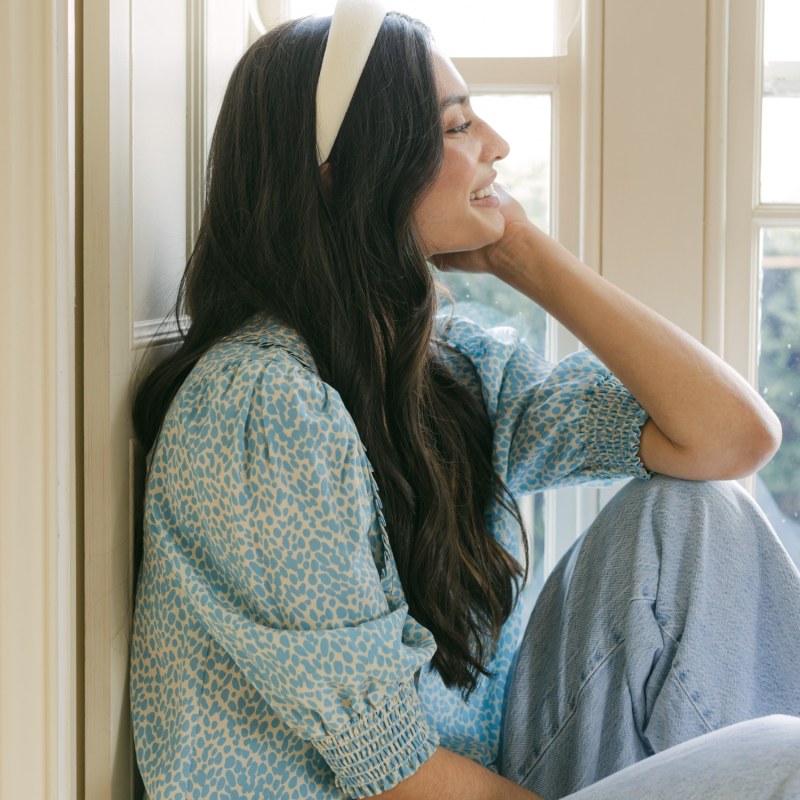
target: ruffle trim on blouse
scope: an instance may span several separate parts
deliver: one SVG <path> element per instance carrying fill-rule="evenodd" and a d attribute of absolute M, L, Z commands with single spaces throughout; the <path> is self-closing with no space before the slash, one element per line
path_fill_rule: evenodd
<path fill-rule="evenodd" d="M 337 786 L 352 797 L 367 797 L 387 791 L 413 774 L 434 752 L 438 744 L 438 736 L 428 725 L 416 692 L 410 684 L 406 684 L 382 706 L 361 717 L 346 729 L 311 741 L 335 773 Z"/>
<path fill-rule="evenodd" d="M 585 415 L 582 422 L 584 439 L 589 461 L 598 471 L 617 476 L 621 469 L 638 478 L 649 479 L 654 474 L 646 469 L 639 456 L 641 428 L 650 416 L 617 378 L 610 373 L 601 379 L 588 397 L 589 413 Z"/>

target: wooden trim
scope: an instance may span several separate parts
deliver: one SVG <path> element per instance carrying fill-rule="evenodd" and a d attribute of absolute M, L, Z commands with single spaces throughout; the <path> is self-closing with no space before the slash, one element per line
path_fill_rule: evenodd
<path fill-rule="evenodd" d="M 158 319 L 152 320 L 136 321 L 134 325 L 134 347 L 138 350 L 144 349 L 153 345 L 171 344 L 181 341 L 181 334 L 173 316 L 165 320 Z M 187 331 L 190 323 L 189 317 L 181 317 L 181 327 Z"/>
<path fill-rule="evenodd" d="M 753 210 L 753 218 L 759 222 L 761 226 L 765 227 L 770 226 L 793 226 L 800 225 L 800 205 L 792 204 L 770 205 L 757 205 Z"/>
<path fill-rule="evenodd" d="M 553 115 L 556 126 L 553 140 L 557 145 L 557 167 L 554 171 L 554 235 L 596 271 L 600 269 L 602 223 L 602 151 L 603 39 L 604 0 L 581 0 L 579 14 L 567 39 L 567 52 L 559 58 L 558 111 Z M 595 517 L 599 509 L 599 494 L 595 488 L 568 487 L 545 493 L 545 575 L 549 573 L 564 552 Z M 579 349 L 581 344 L 574 335 L 550 317 L 548 321 L 549 358 L 555 361 Z"/>
<path fill-rule="evenodd" d="M 800 268 L 800 255 L 793 256 L 762 256 L 761 261 L 761 265 L 762 269 L 796 269 Z"/>
<path fill-rule="evenodd" d="M 582 0 L 581 58 L 580 159 L 580 206 L 579 257 L 587 264 L 602 274 L 602 208 L 603 186 L 603 117 L 604 43 L 603 31 L 605 12 L 605 0 Z"/>
<path fill-rule="evenodd" d="M 81 333 L 77 328 L 75 309 L 79 305 L 75 240 L 77 187 L 76 82 L 75 0 L 64 0 L 48 6 L 56 27 L 55 53 L 58 60 L 56 98 L 57 111 L 55 163 L 59 165 L 59 178 L 53 202 L 57 225 L 56 297 L 55 305 L 56 343 L 56 433 L 57 573 L 56 582 L 57 622 L 56 695 L 58 702 L 55 730 L 57 757 L 55 796 L 60 800 L 77 800 L 81 795 L 81 766 L 78 753 L 83 754 L 78 717 L 83 715 L 78 703 L 79 660 L 82 656 L 82 642 L 78 628 L 79 592 L 77 562 L 79 537 L 77 492 L 80 485 L 77 467 L 80 462 L 77 417 L 82 401 L 82 387 L 78 384 L 77 351 Z"/>
<path fill-rule="evenodd" d="M 708 0 L 707 15 L 706 127 L 705 146 L 705 215 L 703 269 L 703 307 L 702 342 L 724 359 L 725 321 L 727 182 L 727 159 L 728 137 L 727 125 L 728 103 L 727 93 L 728 71 L 729 0 Z"/>
<path fill-rule="evenodd" d="M 0 31 L 0 46 L 4 54 L 0 106 L 14 110 L 0 129 L 0 269 L 0 361 L 4 377 L 0 387 L 0 640 L 0 797 L 77 800 L 76 618 L 75 550 L 77 541 L 75 487 L 75 376 L 74 139 L 74 40 L 69 21 L 75 9 L 72 0 L 33 0 L 15 5 L 13 13 L 4 13 Z"/>
<path fill-rule="evenodd" d="M 728 142 L 727 155 L 726 249 L 725 322 L 724 351 L 726 360 L 755 386 L 757 366 L 756 342 L 758 333 L 758 226 L 754 220 L 760 163 L 760 117 L 762 82 L 761 47 L 763 11 L 762 0 L 736 0 L 729 9 L 729 57 L 727 119 Z"/>
<path fill-rule="evenodd" d="M 130 371 L 132 328 L 130 307 L 131 181 L 130 0 L 84 0 L 84 342 L 85 670 L 85 798 L 92 800 L 131 798 L 134 786 L 127 681 L 132 588 L 129 519 L 128 406 L 128 376 Z"/>
<path fill-rule="evenodd" d="M 76 783 L 75 800 L 85 797 L 85 635 L 84 592 L 84 466 L 83 347 L 83 260 L 84 240 L 83 205 L 83 0 L 74 0 L 70 21 L 71 29 L 70 42 L 74 47 L 74 70 L 70 83 L 72 92 L 74 120 L 73 132 L 74 142 L 74 161 L 72 166 L 74 186 L 73 209 L 73 249 L 75 268 L 74 311 L 74 361 L 75 365 L 74 382 L 75 400 L 74 415 L 75 437 L 74 491 L 75 495 L 76 539 L 73 558 L 75 562 L 75 618 L 76 635 L 75 700 L 76 738 L 75 755 Z"/>
<path fill-rule="evenodd" d="M 559 62 L 561 57 L 511 58 L 462 58 L 452 58 L 453 64 L 468 84 L 494 85 L 537 87 L 551 87 L 559 84 Z"/>
<path fill-rule="evenodd" d="M 206 119 L 207 78 L 206 73 L 207 51 L 207 17 L 206 0 L 194 0 L 186 4 L 187 30 L 186 46 L 187 60 L 186 100 L 187 115 L 186 136 L 186 258 L 188 259 L 197 236 L 202 218 L 205 200 L 205 176 L 207 145 L 206 134 Z"/>

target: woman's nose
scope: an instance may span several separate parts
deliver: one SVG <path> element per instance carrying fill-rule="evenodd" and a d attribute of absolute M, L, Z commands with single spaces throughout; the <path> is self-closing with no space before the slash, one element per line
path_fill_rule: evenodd
<path fill-rule="evenodd" d="M 487 133 L 487 140 L 484 149 L 489 160 L 494 161 L 500 160 L 506 157 L 510 151 L 510 147 L 507 141 L 489 125 L 486 125 Z"/>

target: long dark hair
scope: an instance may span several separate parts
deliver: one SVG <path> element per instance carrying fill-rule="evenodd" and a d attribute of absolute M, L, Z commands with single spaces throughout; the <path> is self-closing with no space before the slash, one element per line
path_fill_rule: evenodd
<path fill-rule="evenodd" d="M 181 283 L 176 312 L 192 319 L 179 348 L 139 384 L 134 403 L 134 427 L 146 451 L 152 447 L 170 402 L 200 355 L 256 312 L 267 310 L 298 331 L 308 344 L 322 379 L 338 390 L 368 450 L 382 494 L 392 547 L 411 614 L 432 632 L 438 645 L 432 664 L 447 685 L 473 692 L 514 604 L 525 570 L 489 533 L 484 515 L 492 499 L 499 501 L 523 529 L 516 503 L 491 466 L 492 428 L 484 405 L 454 379 L 432 340 L 436 296 L 433 276 L 414 230 L 413 211 L 442 166 L 443 142 L 429 31 L 421 23 L 394 12 L 385 19 L 330 156 L 330 173 L 323 177 L 316 160 L 315 91 L 330 20 L 309 18 L 281 25 L 259 39 L 243 56 L 230 79 L 210 148 L 205 211 L 197 241 Z"/>

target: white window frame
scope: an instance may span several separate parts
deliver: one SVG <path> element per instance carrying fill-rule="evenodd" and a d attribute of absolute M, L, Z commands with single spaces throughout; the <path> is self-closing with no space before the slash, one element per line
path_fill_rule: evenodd
<path fill-rule="evenodd" d="M 729 31 L 730 71 L 727 120 L 728 124 L 727 191 L 728 224 L 726 233 L 727 277 L 723 324 L 725 357 L 753 384 L 757 384 L 759 322 L 760 261 L 760 235 L 762 229 L 770 227 L 800 227 L 800 204 L 769 204 L 760 202 L 761 121 L 763 82 L 763 26 L 764 0 L 738 0 L 730 6 Z"/>

